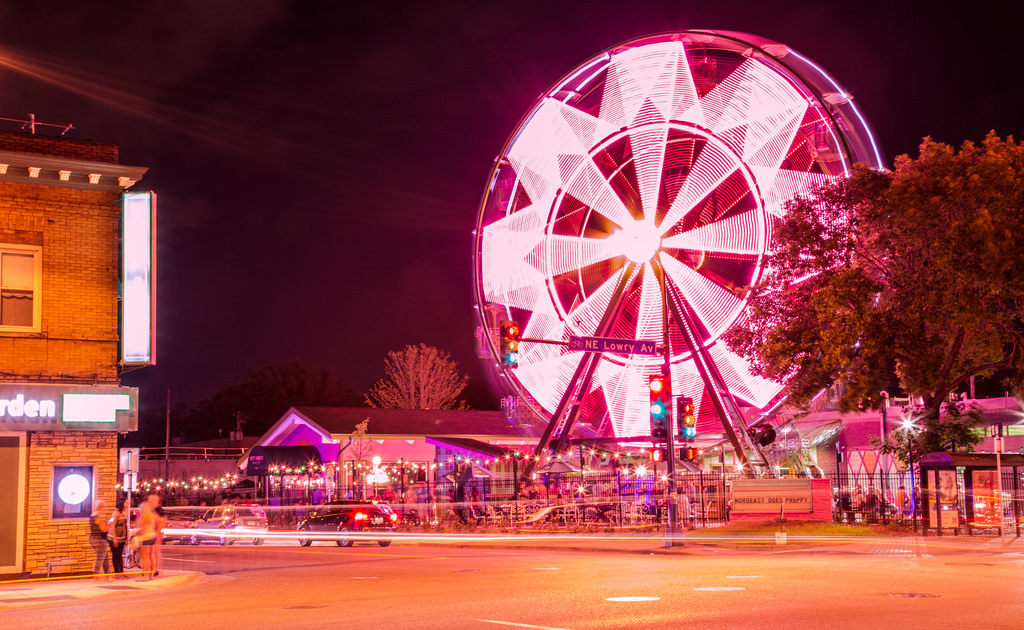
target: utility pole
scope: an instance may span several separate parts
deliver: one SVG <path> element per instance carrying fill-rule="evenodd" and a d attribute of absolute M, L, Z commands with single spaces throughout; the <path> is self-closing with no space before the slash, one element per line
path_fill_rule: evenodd
<path fill-rule="evenodd" d="M 171 388 L 169 384 L 167 387 L 167 393 L 165 425 L 165 473 L 164 477 L 165 481 L 165 488 L 167 483 L 169 480 L 169 459 L 170 437 L 170 412 Z"/>

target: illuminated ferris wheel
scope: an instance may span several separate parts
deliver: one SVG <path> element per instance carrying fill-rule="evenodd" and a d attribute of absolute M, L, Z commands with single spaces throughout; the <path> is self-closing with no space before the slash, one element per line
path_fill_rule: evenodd
<path fill-rule="evenodd" d="M 561 449 L 572 430 L 596 437 L 630 437 L 650 434 L 648 378 L 668 370 L 673 396 L 693 398 L 697 413 L 697 440 L 729 438 L 739 454 L 752 446 L 743 410 L 764 410 L 780 398 L 784 385 L 752 375 L 746 361 L 729 350 L 720 337 L 744 315 L 750 287 L 764 278 L 775 224 L 784 213 L 786 202 L 831 178 L 844 176 L 856 161 L 882 168 L 882 159 L 865 122 L 847 94 L 814 63 L 784 45 L 746 34 L 714 31 L 688 31 L 639 39 L 614 47 L 581 64 L 536 101 L 507 141 L 491 172 L 479 212 L 475 244 L 475 291 L 483 326 L 493 332 L 501 319 L 519 323 L 524 339 L 516 369 L 503 368 L 505 376 L 524 400 L 550 421 L 540 448 Z M 582 352 L 565 345 L 574 336 L 654 342 L 663 350 L 658 356 L 619 352 Z"/>

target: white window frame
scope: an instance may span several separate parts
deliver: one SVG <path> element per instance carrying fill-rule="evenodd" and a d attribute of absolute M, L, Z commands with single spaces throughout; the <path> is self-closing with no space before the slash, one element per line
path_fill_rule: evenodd
<path fill-rule="evenodd" d="M 0 243 L 0 252 L 24 254 L 29 253 L 33 256 L 33 284 L 32 293 L 33 309 L 31 326 L 22 326 L 0 325 L 0 333 L 13 332 L 41 332 L 41 307 L 42 301 L 41 297 L 42 277 L 42 247 L 38 246 Z"/>

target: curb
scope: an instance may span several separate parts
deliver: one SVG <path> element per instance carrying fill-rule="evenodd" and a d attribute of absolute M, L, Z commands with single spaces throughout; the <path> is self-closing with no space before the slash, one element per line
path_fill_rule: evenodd
<path fill-rule="evenodd" d="M 0 582 L 0 610 L 32 606 L 37 604 L 85 600 L 101 597 L 119 596 L 151 592 L 180 587 L 207 581 L 208 577 L 204 573 L 188 571 L 162 571 L 160 576 L 147 582 L 132 578 L 121 580 L 98 580 L 91 576 L 68 578 L 33 578 Z"/>

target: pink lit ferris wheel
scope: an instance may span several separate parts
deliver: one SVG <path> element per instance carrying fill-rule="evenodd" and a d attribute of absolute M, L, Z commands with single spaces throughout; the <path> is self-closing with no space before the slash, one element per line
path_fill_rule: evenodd
<path fill-rule="evenodd" d="M 648 378 L 668 367 L 673 395 L 691 397 L 697 409 L 697 442 L 729 440 L 739 454 L 758 451 L 747 432 L 748 419 L 777 402 L 785 386 L 753 375 L 746 362 L 728 349 L 720 337 L 744 315 L 749 287 L 763 279 L 774 227 L 790 199 L 831 178 L 844 176 L 856 161 L 882 168 L 880 153 L 850 96 L 815 64 L 787 46 L 747 34 L 712 31 L 688 31 L 633 40 L 601 53 L 577 67 L 537 100 L 507 141 L 491 172 L 479 212 L 475 245 L 475 288 L 482 325 L 493 333 L 501 320 L 518 321 L 524 336 L 516 369 L 504 368 L 504 375 L 523 399 L 550 421 L 540 448 L 563 450 L 571 432 L 598 437 L 630 437 L 650 434 Z M 562 344 L 574 336 L 650 341 L 668 350 L 657 356 L 610 352 L 580 352 Z"/>

